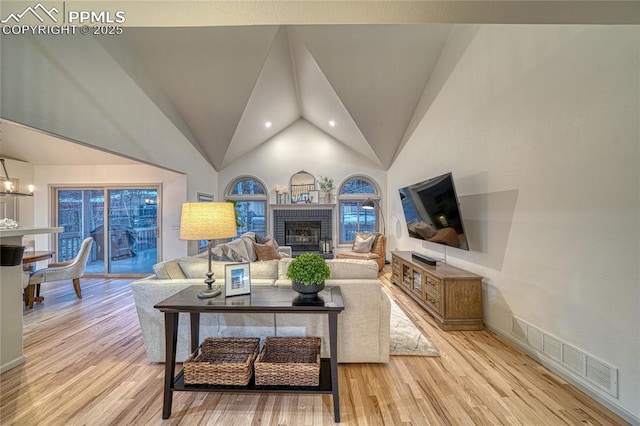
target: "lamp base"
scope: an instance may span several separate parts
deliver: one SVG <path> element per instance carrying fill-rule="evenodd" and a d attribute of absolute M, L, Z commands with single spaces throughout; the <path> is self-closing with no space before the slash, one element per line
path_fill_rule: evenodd
<path fill-rule="evenodd" d="M 221 294 L 222 293 L 220 289 L 216 289 L 210 288 L 212 289 L 207 289 L 199 293 L 198 293 L 197 297 L 200 299 L 206 299 L 215 297 Z"/>

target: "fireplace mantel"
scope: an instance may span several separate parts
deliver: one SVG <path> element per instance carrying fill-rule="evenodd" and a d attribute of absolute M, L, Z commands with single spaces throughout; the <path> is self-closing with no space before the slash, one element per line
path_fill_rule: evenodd
<path fill-rule="evenodd" d="M 270 204 L 269 208 L 273 210 L 300 210 L 304 209 L 311 210 L 331 210 L 335 208 L 336 204 L 334 203 L 329 204 L 309 203 L 296 203 L 294 204 Z"/>

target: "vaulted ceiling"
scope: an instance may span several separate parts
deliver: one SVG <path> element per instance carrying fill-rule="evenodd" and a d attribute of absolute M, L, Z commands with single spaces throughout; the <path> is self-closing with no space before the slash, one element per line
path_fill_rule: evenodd
<path fill-rule="evenodd" d="M 85 69 L 77 59 L 68 57 L 68 43 L 55 43 L 58 38 L 48 40 L 47 45 L 58 45 L 57 50 L 46 52 L 37 43 L 32 46 L 34 52 L 47 56 L 47 66 L 54 62 L 56 75 L 65 86 L 51 89 L 56 96 L 67 87 L 79 88 L 79 96 L 85 96 L 93 107 L 102 100 L 86 85 L 104 85 L 102 92 L 109 92 L 109 84 L 121 84 L 118 94 L 132 87 L 116 81 L 125 73 L 146 96 L 171 123 L 171 132 L 177 129 L 218 172 L 300 119 L 304 119 L 382 169 L 388 168 L 430 106 L 424 91 L 453 25 L 485 23 L 508 24 L 637 24 L 637 6 L 630 2 L 528 2 L 525 8 L 517 2 L 286 2 L 262 2 L 259 8 L 250 8 L 240 2 L 192 2 L 177 9 L 175 2 L 128 2 L 126 30 L 120 36 L 95 38 L 110 59 L 93 65 L 99 72 L 76 76 L 73 66 Z M 0 154 L 34 163 L 39 149 L 24 142 L 43 138 L 28 138 L 20 128 L 21 138 L 3 142 L 0 133 Z M 114 122 L 114 115 L 100 109 L 109 130 L 120 131 L 128 141 L 130 123 Z M 149 123 L 144 119 L 155 118 L 156 109 L 151 113 L 130 119 L 143 122 L 137 130 L 142 141 L 146 140 Z M 38 156 L 37 164 L 50 163 L 57 157 L 72 158 L 73 151 L 62 155 Z M 129 153 L 133 159 L 156 147 L 136 145 Z M 30 111 L 18 105 L 9 115 L 3 108 L 2 117 L 29 115 Z M 86 54 L 88 60 L 103 59 L 92 49 L 87 52 L 74 51 L 81 59 Z M 92 141 L 58 133 L 62 137 L 91 146 Z M 53 120 L 62 131 L 72 127 L 67 122 L 58 123 L 54 116 Z M 101 147 L 108 151 L 113 144 L 104 142 Z M 21 50 L 17 51 L 17 63 L 23 60 Z M 20 87 L 8 80 L 5 87 Z M 29 127 L 31 122 L 17 119 Z M 105 65 L 119 69 L 101 69 Z"/>
<path fill-rule="evenodd" d="M 117 42 L 126 44 L 128 55 L 124 56 L 122 46 L 104 45 L 115 60 L 124 63 L 132 56 L 137 58 L 136 73 L 132 76 L 147 93 L 183 133 L 218 171 L 302 118 L 309 122 L 384 169 L 389 167 L 398 149 L 407 138 L 414 113 L 451 27 L 448 23 L 427 25 L 357 25 L 257 26 L 169 28 L 129 28 Z M 168 99 L 161 102 L 160 94 Z"/>

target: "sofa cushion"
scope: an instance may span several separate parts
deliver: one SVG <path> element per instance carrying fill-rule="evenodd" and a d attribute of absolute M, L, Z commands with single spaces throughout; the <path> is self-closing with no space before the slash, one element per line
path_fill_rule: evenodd
<path fill-rule="evenodd" d="M 268 260 L 266 261 L 262 261 L 254 262 L 250 263 L 250 272 L 252 284 L 253 284 L 255 279 L 267 279 L 274 280 L 278 278 L 279 262 L 278 260 Z"/>
<path fill-rule="evenodd" d="M 288 280 L 287 273 L 290 264 L 293 260 L 293 258 L 289 257 L 285 257 L 287 258 L 282 258 L 278 263 L 278 280 Z"/>
<path fill-rule="evenodd" d="M 153 271 L 158 278 L 163 279 L 177 279 L 186 278 L 176 259 L 164 261 L 153 265 Z"/>
<path fill-rule="evenodd" d="M 326 262 L 330 270 L 330 275 L 329 279 L 376 279 L 378 275 L 378 264 L 366 258 L 364 259 L 331 259 Z"/>
<path fill-rule="evenodd" d="M 280 259 L 281 256 L 278 253 L 271 239 L 264 244 L 253 243 L 253 247 L 259 261 L 276 260 Z"/>
<path fill-rule="evenodd" d="M 178 263 L 186 278 L 206 278 L 206 274 L 208 271 L 208 263 L 206 259 L 190 257 L 186 257 L 178 260 Z M 224 279 L 225 273 L 225 264 L 232 264 L 238 262 L 216 262 L 218 261 L 212 263 L 212 271 L 214 274 L 214 278 L 219 279 Z"/>

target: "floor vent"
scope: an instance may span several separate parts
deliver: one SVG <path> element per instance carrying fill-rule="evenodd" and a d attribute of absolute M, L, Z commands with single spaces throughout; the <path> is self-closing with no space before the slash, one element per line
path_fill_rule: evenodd
<path fill-rule="evenodd" d="M 555 360 L 559 362 L 562 360 L 562 342 L 554 337 L 544 333 L 543 338 L 543 352 Z"/>
<path fill-rule="evenodd" d="M 586 357 L 586 378 L 592 383 L 598 386 L 613 396 L 618 397 L 618 370 L 588 355 Z"/>
<path fill-rule="evenodd" d="M 545 332 L 521 319 L 513 316 L 511 326 L 511 333 L 519 340 L 528 345 L 538 353 L 550 358 L 558 367 L 570 375 L 579 377 L 599 391 L 603 391 L 612 396 L 618 398 L 618 370 L 602 361 L 597 359 Z"/>
<path fill-rule="evenodd" d="M 584 376 L 585 366 L 585 354 L 578 350 L 568 345 L 563 344 L 562 359 L 562 364 L 569 368 L 574 372 Z"/>

